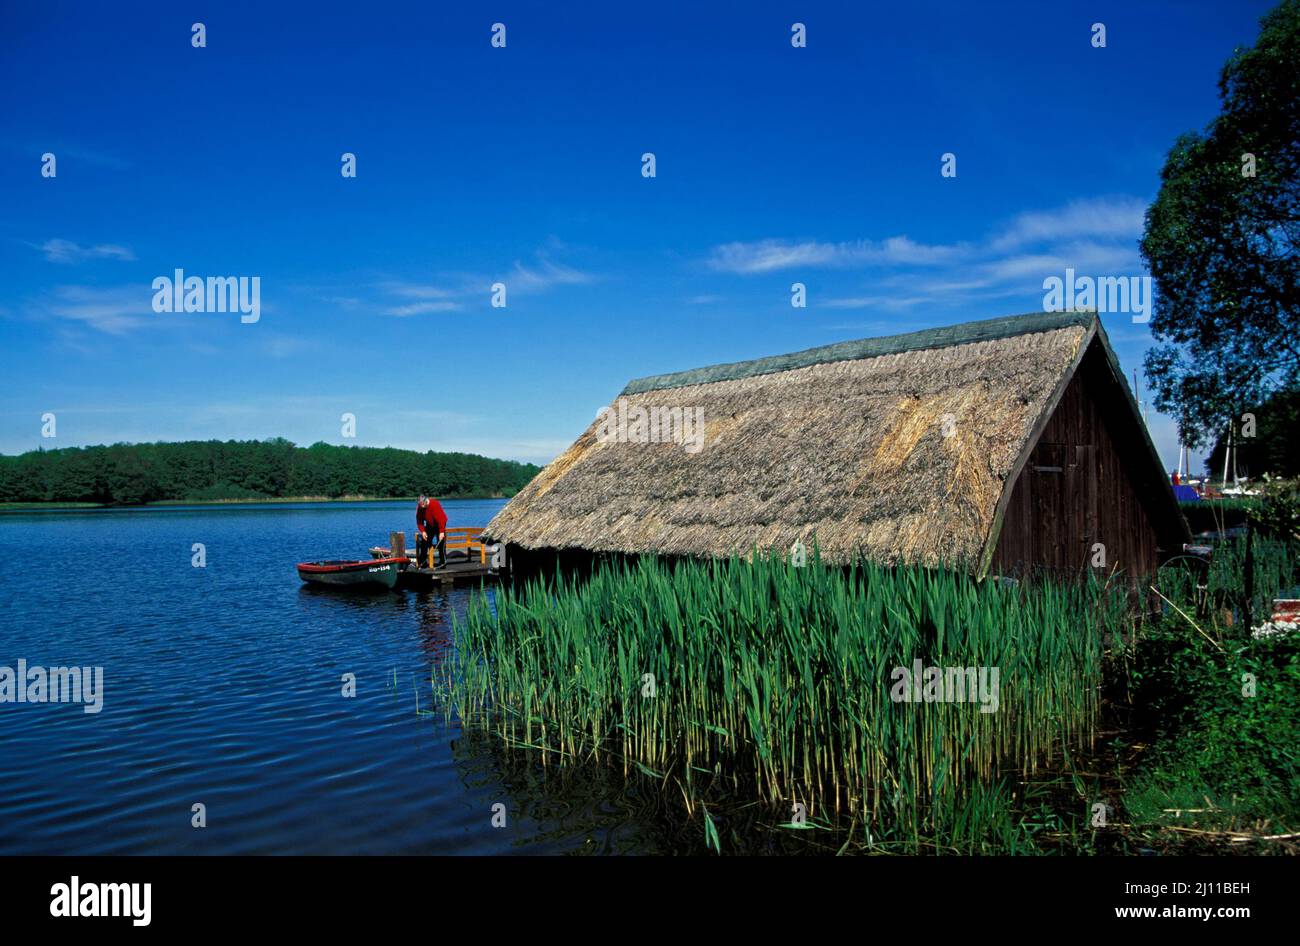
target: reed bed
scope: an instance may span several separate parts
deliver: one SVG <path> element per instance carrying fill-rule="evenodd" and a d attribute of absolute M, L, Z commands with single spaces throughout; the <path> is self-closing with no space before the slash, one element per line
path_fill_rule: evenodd
<path fill-rule="evenodd" d="M 800 568 L 777 556 L 669 563 L 649 557 L 600 567 L 586 580 L 562 577 L 478 598 L 456 628 L 456 650 L 433 681 L 445 712 L 557 764 L 603 761 L 658 780 L 710 826 L 709 811 L 718 797 L 771 804 L 774 823 L 787 822 L 800 805 L 811 824 L 849 830 L 872 843 L 973 836 L 1008 783 L 1032 773 L 1068 745 L 1090 746 L 1098 708 L 1104 630 L 1124 621 L 1124 597 L 1097 583 L 1006 585 L 975 581 L 959 571 L 885 567 L 865 561 L 845 568 L 826 566 L 814 555 Z M 896 669 L 919 661 L 925 667 L 998 669 L 997 712 L 981 712 L 980 702 L 900 702 Z"/>
<path fill-rule="evenodd" d="M 1235 620 L 1242 620 L 1245 597 L 1246 536 L 1237 536 L 1215 546 L 1209 565 L 1203 571 L 1190 567 L 1185 556 L 1161 569 L 1157 576 L 1156 587 L 1166 599 L 1177 603 L 1190 612 L 1197 610 L 1198 603 L 1210 602 L 1208 619 L 1218 625 L 1227 613 L 1235 613 Z M 1300 547 L 1294 542 L 1255 535 L 1251 540 L 1253 547 L 1253 589 L 1251 609 L 1256 623 L 1269 619 L 1273 598 L 1294 594 L 1300 582 Z"/>

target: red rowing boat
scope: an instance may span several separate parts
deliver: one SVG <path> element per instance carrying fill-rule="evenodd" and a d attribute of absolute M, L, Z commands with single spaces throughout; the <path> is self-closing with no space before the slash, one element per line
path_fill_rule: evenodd
<path fill-rule="evenodd" d="M 296 566 L 300 578 L 305 582 L 341 587 L 383 586 L 390 589 L 396 586 L 399 575 L 409 560 L 405 556 L 363 560 L 335 560 L 301 563 Z"/>

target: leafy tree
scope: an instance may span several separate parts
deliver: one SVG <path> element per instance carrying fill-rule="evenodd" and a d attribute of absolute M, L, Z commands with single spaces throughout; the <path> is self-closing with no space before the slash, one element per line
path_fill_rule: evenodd
<path fill-rule="evenodd" d="M 1160 344 L 1148 352 L 1145 365 L 1157 408 L 1177 417 L 1184 442 L 1196 448 L 1208 442 L 1249 405 L 1263 403 L 1272 391 L 1296 386 L 1300 368 L 1300 267 L 1295 250 L 1300 232 L 1300 17 L 1300 0 L 1286 0 L 1263 18 L 1255 46 L 1237 50 L 1224 67 L 1219 84 L 1223 112 L 1202 132 L 1180 136 L 1163 165 L 1161 191 L 1148 211 L 1141 249 L 1158 288 L 1150 329 Z"/>
<path fill-rule="evenodd" d="M 1255 478 L 1267 473 L 1277 477 L 1300 477 L 1300 436 L 1296 435 L 1300 427 L 1300 389 L 1289 388 L 1276 393 L 1265 402 L 1249 411 L 1255 418 L 1254 436 L 1243 436 L 1244 424 L 1237 418 L 1233 440 L 1236 467 L 1240 475 Z M 1209 472 L 1216 476 L 1222 473 L 1227 436 L 1221 435 L 1207 458 L 1206 465 Z"/>
<path fill-rule="evenodd" d="M 138 504 L 160 498 L 153 465 L 145 455 L 146 451 L 123 444 L 110 449 L 111 463 L 108 473 L 108 489 L 113 502 L 121 504 Z M 47 499 L 64 499 L 50 495 Z"/>

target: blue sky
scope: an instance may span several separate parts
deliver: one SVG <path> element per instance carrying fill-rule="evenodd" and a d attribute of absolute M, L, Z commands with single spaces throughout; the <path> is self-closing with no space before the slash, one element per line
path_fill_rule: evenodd
<path fill-rule="evenodd" d="M 1201 127 L 1217 113 L 1217 74 L 1234 47 L 1252 43 L 1267 2 L 1178 2 L 829 4 L 809 2 L 611 5 L 564 3 L 275 5 L 4 3 L 0 17 L 0 452 L 121 441 L 266 438 L 462 450 L 545 463 L 565 448 L 629 378 L 1041 308 L 1048 275 L 1143 275 L 1136 244 L 1164 156 L 1178 133 Z M 189 275 L 260 276 L 262 317 L 253 325 L 223 313 L 154 313 L 151 282 L 180 268 Z M 1129 377 L 1150 340 L 1146 327 L 1117 314 L 1103 318 Z M 1169 468 L 1178 454 L 1172 423 L 1153 414 L 1150 427 Z M 791 23 L 807 24 L 807 49 L 791 48 Z M 57 438 L 41 439 L 41 414 L 57 414 Z M 490 285 L 507 284 L 507 308 L 490 307 Z M 356 179 L 340 176 L 341 153 L 357 155 Z M 789 305 L 794 281 L 807 285 L 807 308 Z M 356 415 L 356 439 L 341 437 L 341 413 Z M 57 178 L 40 176 L 43 153 L 57 155 Z M 957 177 L 940 176 L 942 153 L 956 154 Z M 506 24 L 506 48 L 490 46 L 492 23 Z M 207 48 L 191 46 L 192 23 L 206 24 Z M 656 178 L 641 176 L 642 153 L 656 154 Z M 1106 24 L 1106 49 L 1091 46 L 1094 22 Z"/>

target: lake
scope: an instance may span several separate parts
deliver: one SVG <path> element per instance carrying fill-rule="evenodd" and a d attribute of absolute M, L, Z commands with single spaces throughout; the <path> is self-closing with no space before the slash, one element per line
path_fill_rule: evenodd
<path fill-rule="evenodd" d="M 103 667 L 102 709 L 93 714 L 72 703 L 0 703 L 0 854 L 501 853 L 638 853 L 670 849 L 633 794 L 600 773 L 561 776 L 479 734 L 465 734 L 429 709 L 431 669 L 452 644 L 451 620 L 478 590 L 353 593 L 304 586 L 293 568 L 301 560 L 360 557 L 398 528 L 413 538 L 413 502 L 160 507 L 28 512 L 0 516 L 0 667 Z M 451 526 L 484 526 L 504 501 L 444 501 Z M 194 805 L 205 805 L 207 827 L 192 827 Z M 342 696 L 344 674 L 356 676 L 356 697 Z M 205 546 L 206 567 L 192 565 L 194 543 Z M 497 804 L 505 805 L 506 826 L 492 825 Z"/>

